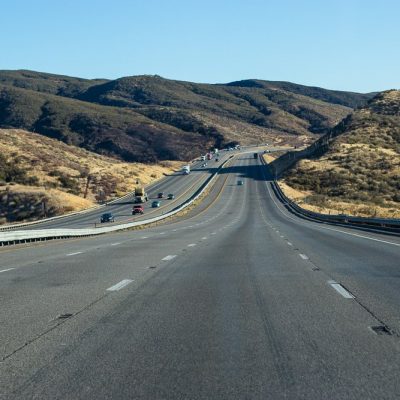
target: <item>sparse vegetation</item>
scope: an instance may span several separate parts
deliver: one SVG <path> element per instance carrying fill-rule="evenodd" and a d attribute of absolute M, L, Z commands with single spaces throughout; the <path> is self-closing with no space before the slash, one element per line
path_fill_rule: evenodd
<path fill-rule="evenodd" d="M 156 76 L 141 76 L 121 78 L 113 81 L 80 79 L 28 71 L 0 71 L 0 126 L 26 129 L 79 146 L 98 153 L 115 156 L 126 161 L 155 162 L 162 160 L 188 160 L 212 147 L 220 147 L 232 142 L 246 144 L 264 142 L 310 143 L 316 138 L 315 133 L 321 134 L 334 125 L 351 111 L 350 107 L 364 103 L 370 96 L 366 95 L 313 88 L 283 82 L 251 81 L 234 82 L 226 85 L 211 85 L 169 80 Z"/>
<path fill-rule="evenodd" d="M 400 217 L 400 106 L 400 91 L 389 91 L 378 95 L 365 107 L 356 111 L 346 122 L 342 133 L 331 142 L 328 149 L 323 155 L 310 159 L 301 160 L 294 168 L 287 172 L 284 178 L 285 183 L 296 190 L 310 193 L 300 199 L 305 206 L 311 205 L 322 210 L 339 209 L 343 212 L 367 216 Z"/>
<path fill-rule="evenodd" d="M 104 201 L 114 197 L 122 195 L 134 189 L 138 178 L 141 184 L 147 184 L 180 167 L 181 162 L 171 161 L 165 161 L 163 166 L 123 162 L 115 159 L 95 154 L 79 148 L 36 134 L 20 130 L 4 129 L 0 131 L 0 222 L 36 219 L 45 215 L 50 216 L 95 205 L 97 201 Z"/>

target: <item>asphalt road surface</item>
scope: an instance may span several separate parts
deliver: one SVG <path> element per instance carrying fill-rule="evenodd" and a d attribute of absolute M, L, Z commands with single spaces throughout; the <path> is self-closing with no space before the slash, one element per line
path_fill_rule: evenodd
<path fill-rule="evenodd" d="M 76 240 L 67 240 L 0 250 L 0 399 L 6 399 L 347 399 L 400 399 L 400 238 L 306 221 L 289 214 L 273 195 L 267 170 L 248 154 L 240 154 L 222 171 L 207 198 L 184 216 L 156 227 Z M 243 186 L 236 185 L 239 178 L 245 182 Z"/>

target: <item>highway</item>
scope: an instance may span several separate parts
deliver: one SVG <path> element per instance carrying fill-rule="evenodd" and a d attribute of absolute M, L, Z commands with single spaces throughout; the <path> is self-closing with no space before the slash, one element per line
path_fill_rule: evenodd
<path fill-rule="evenodd" d="M 189 198 L 191 194 L 201 186 L 207 179 L 230 154 L 224 152 L 217 162 L 215 158 L 207 162 L 207 167 L 202 167 L 203 162 L 196 161 L 191 164 L 191 173 L 185 176 L 180 170 L 146 187 L 146 191 L 149 196 L 149 201 L 143 204 L 145 212 L 143 215 L 138 215 L 132 216 L 133 195 L 128 195 L 121 199 L 108 203 L 106 206 L 91 210 L 82 214 L 77 214 L 67 215 L 61 218 L 44 220 L 23 228 L 24 230 L 29 229 L 79 228 L 90 228 L 113 225 L 134 221 L 138 221 L 155 216 L 160 215 L 171 210 L 185 200 Z M 100 224 L 100 218 L 102 214 L 110 211 L 115 216 L 115 223 Z M 161 207 L 154 209 L 151 208 L 152 201 L 156 199 L 161 201 Z M 175 199 L 171 200 L 165 199 L 169 193 L 174 193 Z M 159 192 L 164 192 L 164 198 L 160 200 L 157 196 Z M 14 229 L 22 229 L 17 227 Z"/>
<path fill-rule="evenodd" d="M 0 399 L 6 399 L 351 399 L 400 399 L 400 238 L 307 221 L 290 214 L 272 193 L 269 171 L 249 154 L 237 154 L 233 161 L 223 169 L 205 200 L 182 217 L 155 227 L 85 238 L 0 249 Z M 245 182 L 243 186 L 236 185 L 239 178 Z"/>

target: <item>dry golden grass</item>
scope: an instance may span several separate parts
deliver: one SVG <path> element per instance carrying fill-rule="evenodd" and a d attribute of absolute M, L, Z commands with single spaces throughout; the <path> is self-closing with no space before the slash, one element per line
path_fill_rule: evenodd
<path fill-rule="evenodd" d="M 317 137 L 311 134 L 293 135 L 288 135 L 277 129 L 268 128 L 245 122 L 241 120 L 210 113 L 202 112 L 198 112 L 193 114 L 196 118 L 207 126 L 213 126 L 220 132 L 223 134 L 227 141 L 235 141 L 244 145 L 253 145 L 259 143 L 269 143 L 280 146 L 285 145 L 291 146 L 295 145 L 300 146 L 306 144 L 311 144 Z M 281 122 L 286 121 L 283 115 Z M 299 121 L 304 125 L 306 125 L 303 121 Z"/>
<path fill-rule="evenodd" d="M 271 153 L 267 154 L 264 154 L 262 155 L 265 161 L 265 162 L 270 163 L 276 159 L 278 157 L 274 154 L 276 153 Z"/>
<path fill-rule="evenodd" d="M 100 155 L 30 132 L 14 129 L 0 129 L 0 151 L 8 160 L 13 159 L 19 167 L 27 170 L 29 176 L 34 176 L 38 178 L 38 187 L 32 187 L 17 185 L 8 185 L 14 191 L 32 193 L 36 191 L 43 192 L 54 204 L 61 203 L 68 210 L 77 210 L 97 204 L 95 198 L 99 191 L 108 189 L 110 192 L 108 198 L 122 195 L 133 190 L 138 179 L 141 185 L 146 185 L 160 178 L 177 170 L 182 166 L 183 162 L 171 161 L 165 161 L 157 165 L 152 165 L 122 162 L 112 158 Z M 59 179 L 60 174 L 69 178 L 76 182 L 78 195 L 68 193 L 69 189 L 61 186 Z M 87 174 L 90 174 L 89 188 L 86 199 L 83 198 L 87 181 Z M 0 191 L 6 188 L 1 186 Z"/>
<path fill-rule="evenodd" d="M 16 184 L 14 185 L 8 185 L 8 189 L 10 193 L 31 194 L 37 195 L 39 197 L 46 198 L 49 206 L 54 207 L 60 211 L 77 211 L 94 206 L 94 203 L 90 200 L 56 189 L 50 188 L 51 189 L 46 189 L 42 187 L 36 187 Z M 0 186 L 0 192 L 3 192 L 5 190 L 6 186 Z"/>
<path fill-rule="evenodd" d="M 301 192 L 311 192 L 303 200 L 303 206 L 320 212 L 343 213 L 360 216 L 371 217 L 400 218 L 400 91 L 382 92 L 363 108 L 355 111 L 350 118 L 345 121 L 344 131 L 331 142 L 326 152 L 321 157 L 310 159 L 303 159 L 285 174 L 285 183 Z M 291 197 L 290 190 L 287 197 Z"/>
<path fill-rule="evenodd" d="M 344 214 L 363 217 L 400 218 L 400 211 L 394 202 L 391 207 L 381 207 L 377 205 L 369 204 L 358 204 L 350 202 L 341 201 L 330 198 L 326 200 L 326 203 L 322 206 L 307 203 L 307 198 L 313 193 L 310 191 L 302 191 L 294 189 L 288 185 L 283 181 L 278 182 L 282 190 L 288 198 L 294 201 L 300 206 L 305 209 L 324 214 Z"/>

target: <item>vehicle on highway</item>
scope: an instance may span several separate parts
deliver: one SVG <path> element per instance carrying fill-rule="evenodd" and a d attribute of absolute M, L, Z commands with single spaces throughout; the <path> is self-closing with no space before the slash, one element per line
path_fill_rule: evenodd
<path fill-rule="evenodd" d="M 156 200 L 152 202 L 152 208 L 155 208 L 160 207 L 161 203 L 160 201 Z"/>
<path fill-rule="evenodd" d="M 142 205 L 134 205 L 132 209 L 132 215 L 138 214 L 142 214 L 144 213 L 144 209 Z"/>
<path fill-rule="evenodd" d="M 164 193 L 163 192 L 159 192 L 157 196 L 159 198 L 163 198 L 164 197 Z"/>
<path fill-rule="evenodd" d="M 174 199 L 175 198 L 174 194 L 170 193 L 169 195 L 168 193 L 167 199 L 170 200 Z"/>
<path fill-rule="evenodd" d="M 200 160 L 203 161 L 205 161 L 206 157 L 207 156 L 202 155 L 204 156 L 201 156 Z"/>
<path fill-rule="evenodd" d="M 101 223 L 110 222 L 115 222 L 115 218 L 112 213 L 105 213 L 101 215 L 100 220 Z"/>
<path fill-rule="evenodd" d="M 244 184 L 243 180 L 238 180 L 237 185 L 241 186 L 242 185 Z"/>
<path fill-rule="evenodd" d="M 182 167 L 182 170 L 183 174 L 188 175 L 190 172 L 190 165 L 186 165 Z"/>
<path fill-rule="evenodd" d="M 254 160 L 255 159 L 259 158 L 258 157 L 258 153 L 253 153 Z"/>
<path fill-rule="evenodd" d="M 219 160 L 219 158 L 216 158 L 215 161 L 218 162 Z"/>
<path fill-rule="evenodd" d="M 136 188 L 135 189 L 135 196 L 134 203 L 143 203 L 147 201 L 148 201 L 148 196 L 143 187 L 138 187 Z"/>

